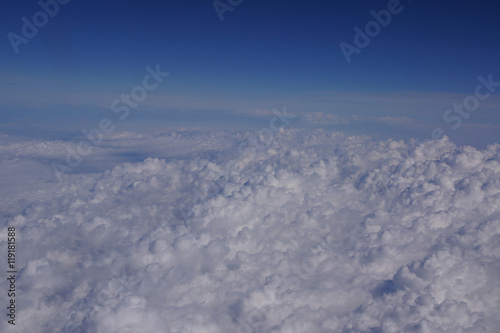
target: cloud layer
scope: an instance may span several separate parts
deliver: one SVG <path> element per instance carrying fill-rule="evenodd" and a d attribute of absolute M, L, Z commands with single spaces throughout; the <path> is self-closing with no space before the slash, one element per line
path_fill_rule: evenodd
<path fill-rule="evenodd" d="M 226 150 L 207 155 L 208 149 L 192 155 L 166 159 L 150 158 L 138 163 L 121 163 L 103 172 L 66 175 L 61 183 L 51 183 L 50 188 L 16 202 L 4 218 L 3 235 L 7 226 L 17 226 L 20 263 L 17 330 L 28 332 L 230 332 L 495 332 L 500 323 L 500 145 L 492 145 L 484 150 L 456 146 L 446 138 L 419 146 L 401 141 L 375 141 L 369 137 L 351 137 L 326 131 L 282 130 L 258 149 Z M 237 146 L 244 136 L 206 133 L 207 148 Z M 12 160 L 12 149 L 2 153 L 4 163 Z M 0 288 L 7 290 L 7 280 L 2 280 Z M 220 143 L 222 137 L 233 142 Z M 41 150 L 33 148 L 32 156 Z"/>

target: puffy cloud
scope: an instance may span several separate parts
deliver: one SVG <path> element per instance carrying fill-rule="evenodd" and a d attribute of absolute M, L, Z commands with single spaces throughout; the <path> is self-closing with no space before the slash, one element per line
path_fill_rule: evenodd
<path fill-rule="evenodd" d="M 194 332 L 493 332 L 499 327 L 500 289 L 498 283 L 500 276 L 500 145 L 489 145 L 485 150 L 456 146 L 445 137 L 438 141 L 418 145 L 393 140 L 375 141 L 369 137 L 353 137 L 321 130 L 281 130 L 265 143 L 238 151 L 237 147 L 246 134 L 212 132 L 174 136 L 171 132 L 160 135 L 154 140 L 175 140 L 179 150 L 192 144 L 197 134 L 205 148 L 164 158 L 148 158 L 141 162 L 119 163 L 104 172 L 69 174 L 59 183 L 40 184 L 40 190 L 15 203 L 4 217 L 3 235 L 8 225 L 17 227 L 19 252 L 19 317 L 16 328 L 31 332 L 136 332 L 145 330 L 171 333 Z M 113 142 L 117 149 L 128 146 L 127 135 L 122 139 L 116 133 Z M 7 281 L 1 281 L 0 288 L 7 290 Z M 39 149 L 24 158 L 32 158 Z"/>

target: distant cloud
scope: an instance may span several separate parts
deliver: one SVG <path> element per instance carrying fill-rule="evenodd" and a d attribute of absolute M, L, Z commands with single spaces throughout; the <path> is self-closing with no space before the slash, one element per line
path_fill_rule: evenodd
<path fill-rule="evenodd" d="M 343 117 L 332 114 L 328 114 L 320 112 L 313 112 L 311 113 L 306 113 L 304 117 L 305 121 L 307 122 L 316 125 L 321 125 L 323 126 L 328 125 L 345 124 L 349 122 L 349 120 L 347 117 Z"/>
<path fill-rule="evenodd" d="M 378 122 L 396 126 L 415 127 L 430 127 L 429 123 L 427 125 L 421 121 L 404 116 L 394 117 L 388 116 L 384 116 L 386 117 L 377 117 L 373 119 L 373 120 Z"/>
<path fill-rule="evenodd" d="M 151 92 L 147 99 L 142 102 L 135 111 L 154 111 L 171 109 L 182 110 L 200 110 L 204 112 L 212 110 L 229 111 L 235 113 L 263 116 L 278 105 L 286 105 L 298 115 L 313 114 L 317 112 L 325 114 L 333 114 L 344 117 L 356 114 L 367 117 L 404 116 L 435 121 L 442 121 L 442 112 L 455 103 L 464 99 L 464 95 L 457 93 L 397 91 L 389 92 L 327 91 L 308 91 L 290 95 L 281 95 L 273 97 L 248 95 L 244 97 L 221 94 L 215 94 L 208 96 L 197 95 L 189 92 L 183 93 L 171 93 L 166 85 L 162 90 Z M 63 105 L 94 107 L 109 109 L 112 102 L 123 93 L 130 91 L 110 91 L 100 87 L 89 87 L 77 90 L 68 90 L 68 83 L 60 80 L 49 80 L 36 77 L 7 75 L 5 81 L 16 83 L 16 86 L 6 86 L 6 90 L 2 91 L 0 96 L 4 104 L 21 106 L 29 104 L 33 107 L 65 106 Z M 481 102 L 481 109 L 475 113 L 475 117 L 482 118 L 481 114 L 494 114 L 500 105 L 500 95 L 492 95 L 488 100 Z M 170 79 L 175 83 L 175 73 Z"/>
<path fill-rule="evenodd" d="M 261 117 L 274 116 L 273 112 L 271 110 L 265 109 L 249 109 L 247 110 L 238 110 L 237 113 L 242 114 L 250 115 L 252 116 Z"/>

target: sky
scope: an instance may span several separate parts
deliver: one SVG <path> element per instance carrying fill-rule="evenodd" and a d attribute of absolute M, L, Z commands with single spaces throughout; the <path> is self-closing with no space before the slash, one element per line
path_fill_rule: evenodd
<path fill-rule="evenodd" d="M 0 247 L 0 331 L 44 333 L 62 332 L 263 333 L 460 333 L 497 332 L 500 325 L 500 87 L 498 3 L 491 1 L 332 1 L 328 2 L 235 0 L 215 1 L 97 1 L 59 0 L 23 1 L 5 0 L 0 15 Z M 15 262 L 8 262 L 5 248 L 15 252 Z"/>
<path fill-rule="evenodd" d="M 480 75 L 500 80 L 498 60 L 499 40 L 498 4 L 493 1 L 434 1 L 355 1 L 311 3 L 300 1 L 277 2 L 261 1 L 234 1 L 229 10 L 216 9 L 213 2 L 185 1 L 71 1 L 60 5 L 54 17 L 50 17 L 35 36 L 13 47 L 8 37 L 9 32 L 22 36 L 23 16 L 31 22 L 41 7 L 36 1 L 4 1 L 0 31 L 4 36 L 0 51 L 3 55 L 0 70 L 2 81 L 0 117 L 4 118 L 2 130 L 26 134 L 48 135 L 39 121 L 55 124 L 51 131 L 80 128 L 84 122 L 95 123 L 103 112 L 109 112 L 112 101 L 142 82 L 146 66 L 158 66 L 171 75 L 138 106 L 137 110 L 157 110 L 155 116 L 137 115 L 124 124 L 123 128 L 144 128 L 144 123 L 156 122 L 168 127 L 179 125 L 179 121 L 188 126 L 214 126 L 206 118 L 211 118 L 222 127 L 246 126 L 247 120 L 227 117 L 238 112 L 248 113 L 286 106 L 296 114 L 321 113 L 345 117 L 358 116 L 371 119 L 365 124 L 353 123 L 346 130 L 384 134 L 385 130 L 371 118 L 407 117 L 414 121 L 425 121 L 430 129 L 406 128 L 402 131 L 411 135 L 401 136 L 401 129 L 391 125 L 389 137 L 428 139 L 433 128 L 448 126 L 447 133 L 462 144 L 470 144 L 482 147 L 499 139 L 494 130 L 481 131 L 464 128 L 461 135 L 449 130 L 450 124 L 443 121 L 443 112 L 474 92 Z M 389 23 L 379 29 L 367 46 L 351 54 L 349 64 L 339 45 L 343 42 L 355 46 L 355 27 L 365 30 L 367 24 L 375 18 L 369 13 L 387 10 L 388 6 L 394 6 Z M 466 121 L 468 126 L 498 126 L 498 90 Z M 190 112 L 182 114 L 182 110 L 203 112 L 205 118 Z"/>

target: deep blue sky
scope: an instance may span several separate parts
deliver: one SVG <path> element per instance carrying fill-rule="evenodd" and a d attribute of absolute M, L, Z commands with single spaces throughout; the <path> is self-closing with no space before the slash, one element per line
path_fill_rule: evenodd
<path fill-rule="evenodd" d="M 275 1 L 244 0 L 233 11 L 224 13 L 224 21 L 220 21 L 211 1 L 89 1 L 73 0 L 59 8 L 59 13 L 47 23 L 28 44 L 19 46 L 20 52 L 16 55 L 6 36 L 10 31 L 21 35 L 22 17 L 32 18 L 40 8 L 36 1 L 4 1 L 0 16 L 1 52 L 0 73 L 3 79 L 0 97 L 3 101 L 0 117 L 16 107 L 40 107 L 60 109 L 69 103 L 68 98 L 92 106 L 108 105 L 119 94 L 129 92 L 132 87 L 141 82 L 146 66 L 160 64 L 161 69 L 171 74 L 153 94 L 163 96 L 184 96 L 184 100 L 165 106 L 175 108 L 238 109 L 238 102 L 228 105 L 227 100 L 244 100 L 248 102 L 241 109 L 257 106 L 268 108 L 275 102 L 296 98 L 307 105 L 308 110 L 296 110 L 297 113 L 329 110 L 326 101 L 316 110 L 314 104 L 306 104 L 317 95 L 346 92 L 361 94 L 394 94 L 411 92 L 439 94 L 472 94 L 477 84 L 477 76 L 491 74 L 500 81 L 500 4 L 495 1 L 401 1 L 402 13 L 393 16 L 390 24 L 380 32 L 360 54 L 353 54 L 351 64 L 347 63 L 339 47 L 340 42 L 353 43 L 355 25 L 362 28 L 372 19 L 369 11 L 386 9 L 388 1 Z M 436 104 L 436 113 L 441 114 L 445 106 Z M 201 100 L 196 103 L 184 103 L 191 98 Z M 340 106 L 333 111 L 346 113 Z M 212 101 L 204 107 L 206 98 Z"/>

